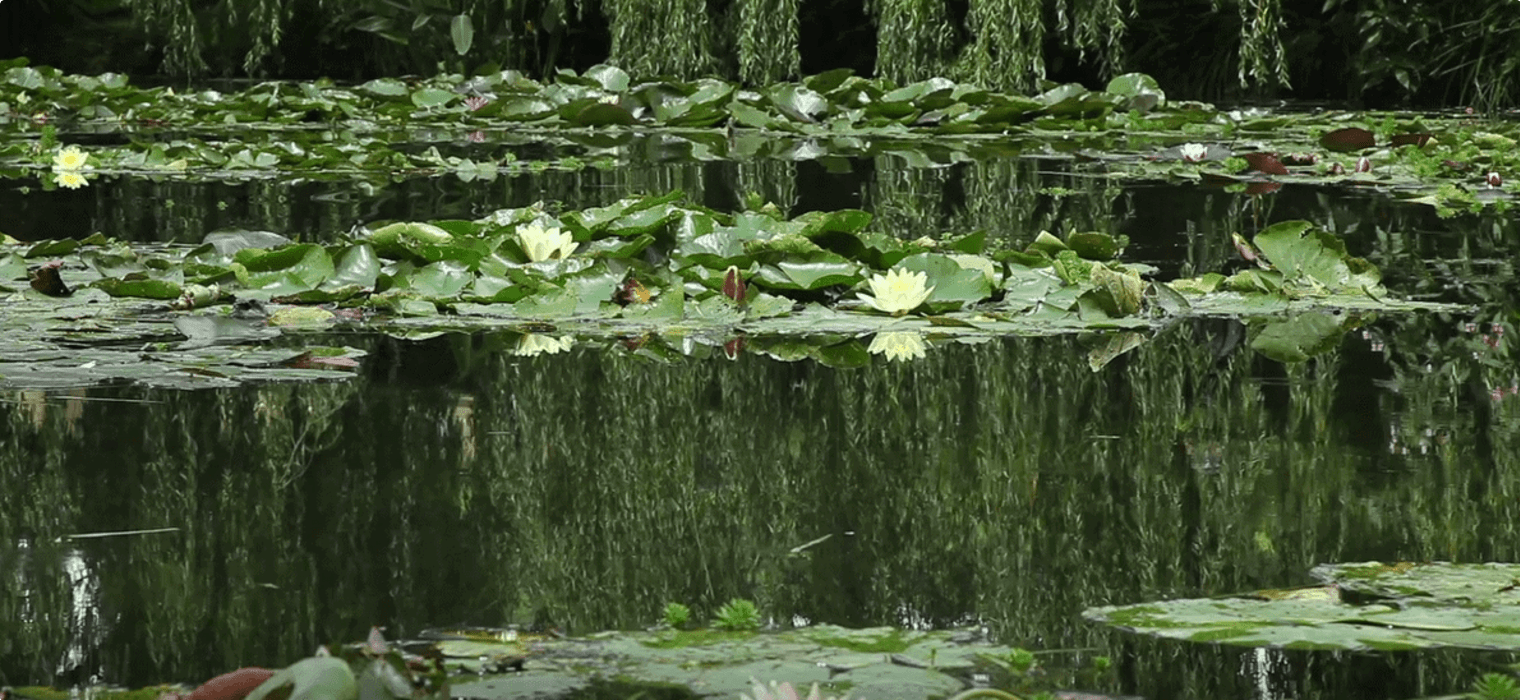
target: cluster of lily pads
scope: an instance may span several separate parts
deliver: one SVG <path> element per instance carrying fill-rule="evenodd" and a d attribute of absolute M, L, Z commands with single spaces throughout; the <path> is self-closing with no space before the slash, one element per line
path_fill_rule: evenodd
<path fill-rule="evenodd" d="M 578 338 L 675 337 L 736 355 L 746 348 L 788 359 L 805 355 L 848 366 L 864 364 L 872 353 L 899 360 L 921 357 L 934 339 L 1156 328 L 1181 315 L 1271 317 L 1257 332 L 1254 348 L 1281 360 L 1301 360 L 1332 345 L 1364 312 L 1447 307 L 1389 299 L 1373 266 L 1347 254 L 1339 239 L 1304 222 L 1282 222 L 1238 243 L 1253 267 L 1164 282 L 1144 279 L 1152 268 L 1118 260 L 1125 240 L 1098 232 L 1040 233 L 1024 248 L 989 248 L 986 232 L 908 241 L 868 228 L 872 217 L 859 210 L 812 212 L 788 219 L 772 206 L 729 214 L 682 202 L 681 192 L 624 199 L 605 207 L 555 212 L 542 205 L 499 210 L 474 221 L 380 222 L 335 235 L 329 243 L 295 242 L 268 231 L 213 231 L 201 245 L 124 243 L 99 236 L 0 246 L 0 290 L 14 334 L 0 342 L 0 355 L 37 362 L 60 343 L 94 347 L 156 341 L 161 352 L 263 344 L 275 335 L 309 334 L 355 326 L 407 336 L 448 331 L 513 330 L 519 355 L 563 352 Z M 1112 337 L 1090 357 L 1094 370 L 1145 340 L 1134 334 Z M 315 357 L 298 355 L 303 366 L 353 366 L 356 352 L 332 348 Z M 832 339 L 799 355 L 786 349 L 801 335 Z M 0 364 L 0 374 L 19 374 L 20 367 Z"/>
<path fill-rule="evenodd" d="M 860 78 L 843 69 L 755 89 L 716 79 L 636 81 L 619 68 L 599 64 L 580 74 L 563 70 L 544 83 L 511 71 L 476 76 L 442 75 L 424 79 L 382 78 L 355 85 L 314 82 L 263 82 L 236 92 L 134 87 L 121 75 L 75 76 L 18 59 L 0 63 L 0 132 L 21 136 L 0 148 L 0 172 L 16 178 L 47 167 L 58 153 L 55 133 L 77 150 L 81 136 L 97 173 L 230 179 L 261 177 L 431 176 L 447 172 L 469 180 L 544 168 L 610 167 L 621 160 L 652 155 L 639 142 L 642 131 L 660 130 L 659 151 L 694 159 L 757 157 L 809 158 L 904 153 L 909 164 L 932 165 L 994 154 L 1034 154 L 1067 158 L 1075 168 L 1123 179 L 1210 180 L 1262 193 L 1288 183 L 1365 185 L 1439 207 L 1442 212 L 1507 205 L 1517 186 L 1505 177 L 1517 167 L 1515 124 L 1452 116 L 1387 113 L 1295 113 L 1219 109 L 1204 103 L 1171 101 L 1149 75 L 1120 75 L 1099 92 L 1076 84 L 1054 85 L 1034 96 L 1009 95 L 937 78 L 901 86 L 886 80 Z M 558 144 L 553 155 L 500 151 L 501 144 Z M 78 187 L 81 178 L 54 178 L 61 186 Z M 456 143 L 456 153 L 437 147 Z"/>
<path fill-rule="evenodd" d="M 1399 650 L 1458 648 L 1514 651 L 1520 648 L 1520 607 L 1513 604 L 1520 593 L 1520 564 L 1369 563 L 1321 564 L 1310 573 L 1320 584 L 1298 589 L 1257 591 L 1239 595 L 1091 608 L 1083 613 L 1085 618 L 1130 631 L 1173 639 L 1245 646 L 1321 650 Z"/>

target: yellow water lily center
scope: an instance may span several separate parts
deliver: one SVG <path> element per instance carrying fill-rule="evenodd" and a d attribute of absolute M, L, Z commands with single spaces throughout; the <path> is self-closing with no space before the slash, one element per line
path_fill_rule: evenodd
<path fill-rule="evenodd" d="M 518 227 L 516 233 L 519 243 L 531 262 L 538 262 L 551 259 L 568 257 L 575 251 L 576 245 L 570 232 L 562 232 L 559 227 L 546 228 L 535 222 Z"/>
<path fill-rule="evenodd" d="M 63 147 L 54 157 L 54 169 L 61 171 L 77 171 L 87 169 L 89 155 L 76 146 Z"/>
<path fill-rule="evenodd" d="M 868 282 L 873 294 L 860 293 L 859 297 L 877 310 L 894 315 L 902 315 L 922 304 L 929 296 L 934 288 L 927 285 L 927 274 L 923 272 L 910 272 L 901 268 L 890 270 L 886 275 L 873 275 Z"/>

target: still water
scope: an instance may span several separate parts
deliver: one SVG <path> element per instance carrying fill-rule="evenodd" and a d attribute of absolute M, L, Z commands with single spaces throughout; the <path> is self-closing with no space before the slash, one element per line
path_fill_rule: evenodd
<path fill-rule="evenodd" d="M 374 624 L 399 637 L 439 624 L 518 625 L 578 632 L 652 626 L 665 602 L 686 602 L 702 620 L 733 596 L 753 599 L 772 621 L 923 627 L 984 623 L 1002 641 L 1040 650 L 1079 649 L 1116 660 L 1106 692 L 1158 698 L 1394 698 L 1461 691 L 1498 656 L 1268 653 L 1139 639 L 1082 621 L 1089 606 L 1307 584 L 1313 564 L 1370 560 L 1519 561 L 1520 425 L 1510 350 L 1517 283 L 1503 251 L 1517 235 L 1509 219 L 1438 219 L 1427 210 L 1370 196 L 1292 186 L 1264 198 L 1197 188 L 1117 187 L 1018 159 L 909 170 L 882 156 L 825 168 L 817 163 L 661 164 L 608 172 L 552 173 L 492 182 L 162 184 L 130 180 L 74 192 L 0 192 L 0 205 L 21 215 L 5 232 L 22 239 L 103 232 L 128 239 L 189 241 L 229 224 L 315 238 L 368 220 L 464 217 L 544 199 L 583 208 L 635 193 L 681 188 L 710 207 L 733 209 L 751 191 L 800 211 L 858 206 L 906 237 L 977 229 L 1024 241 L 1040 229 L 1096 229 L 1130 236 L 1130 258 L 1156 265 L 1163 278 L 1234 265 L 1227 233 L 1305 217 L 1335 231 L 1380 267 L 1393 294 L 1475 304 L 1472 315 L 1370 318 L 1330 352 L 1285 366 L 1251 351 L 1238 321 L 1178 322 L 1096 373 L 1087 364 L 1094 337 L 1010 338 L 975 344 L 932 344 L 924 360 L 842 369 L 763 354 L 681 356 L 680 339 L 585 343 L 559 355 L 517 356 L 493 335 L 446 335 L 416 342 L 357 334 L 337 339 L 371 352 L 351 381 L 178 392 L 114 386 L 53 392 L 0 390 L 0 685 L 191 681 L 244 665 L 281 666 L 329 640 L 357 640 Z M 76 538 L 77 533 L 167 530 L 118 537 Z"/>

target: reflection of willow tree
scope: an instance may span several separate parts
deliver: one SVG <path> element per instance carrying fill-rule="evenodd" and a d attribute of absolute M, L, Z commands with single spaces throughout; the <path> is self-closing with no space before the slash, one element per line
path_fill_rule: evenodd
<path fill-rule="evenodd" d="M 772 616 L 861 625 L 987 621 L 1008 642 L 1045 647 L 1107 647 L 1124 637 L 1078 619 L 1084 606 L 1300 584 L 1315 562 L 1386 558 L 1515 559 L 1516 471 L 1508 462 L 1519 431 L 1509 407 L 1468 415 L 1464 377 L 1446 373 L 1397 376 L 1401 394 L 1366 401 L 1368 381 L 1346 349 L 1286 369 L 1228 344 L 1223 322 L 1180 324 L 1095 375 L 1077 338 L 1010 339 L 977 345 L 935 345 L 921 361 L 843 370 L 750 357 L 665 364 L 614 349 L 525 358 L 476 353 L 491 339 L 457 337 L 430 345 L 429 363 L 447 365 L 451 345 L 459 375 L 432 375 L 419 386 L 375 382 L 156 395 L 158 405 L 88 404 L 75 437 L 54 417 L 34 428 L 30 410 L 4 403 L 2 487 L 32 498 L 0 511 L 0 536 L 179 525 L 180 534 L 120 540 L 98 559 L 102 603 L 115 622 L 104 658 L 112 669 L 130 668 L 137 682 L 203 677 L 236 665 L 284 663 L 323 641 L 360 638 L 369 625 L 391 625 L 402 636 L 428 624 L 530 622 L 562 624 L 572 631 L 645 626 L 666 601 L 686 602 L 703 618 L 733 596 L 753 597 Z M 1141 641 L 1136 684 L 1149 696 L 1234 697 L 1220 663 L 1238 652 Z M 1390 458 L 1363 436 L 1398 417 L 1408 427 L 1451 426 L 1439 449 Z M 66 644 L 62 626 L 0 652 L 6 675 L 30 674 Z M 1457 662 L 1422 659 L 1388 674 L 1435 691 L 1453 687 Z M 1294 658 L 1327 689 L 1353 688 L 1356 670 Z M 0 603 L 6 622 L 20 615 L 10 595 Z M 35 599 L 61 611 L 67 593 Z M 826 535 L 830 538 L 793 555 L 788 550 Z M 405 361 L 390 381 L 407 381 Z"/>
<path fill-rule="evenodd" d="M 889 233 L 900 238 L 913 239 L 924 236 L 937 237 L 945 228 L 945 185 L 950 171 L 946 169 L 914 168 L 903 167 L 895 156 L 877 156 L 873 174 L 862 194 L 867 208 L 873 215 L 873 228 Z"/>
<path fill-rule="evenodd" d="M 978 230 L 988 230 L 990 241 L 1021 245 L 1030 242 L 1043 229 L 1062 236 L 1070 230 L 1115 232 L 1114 203 L 1121 191 L 1118 187 L 1095 179 L 1067 177 L 1040 172 L 1041 160 L 1005 158 L 989 159 L 941 169 L 905 168 L 896 156 L 879 156 L 866 192 L 868 206 L 875 216 L 875 226 L 902 238 L 936 237 L 945 232 L 962 234 Z"/>
<path fill-rule="evenodd" d="M 742 197 L 757 193 L 765 202 L 776 204 L 781 212 L 790 213 L 798 201 L 796 171 L 798 166 L 792 161 L 766 159 L 734 163 L 737 173 L 736 194 Z"/>
<path fill-rule="evenodd" d="M 1098 179 L 1042 175 L 1039 171 L 1041 161 L 1033 159 L 998 159 L 977 161 L 966 166 L 964 211 L 958 224 L 960 230 L 987 229 L 993 238 L 1028 243 L 1043 229 L 1063 236 L 1070 231 L 1096 231 L 1111 233 L 1115 231 L 1113 206 L 1121 191 L 1118 186 Z"/>
<path fill-rule="evenodd" d="M 50 680 L 61 670 L 58 666 L 78 630 L 71 629 L 72 594 L 62 560 L 71 545 L 59 539 L 70 533 L 85 507 L 77 489 L 70 483 L 65 472 L 63 452 L 49 448 L 49 436 L 68 435 L 72 427 L 60 404 L 44 405 L 38 396 L 16 392 L 0 395 L 0 516 L 0 629 L 7 630 L 0 640 L 0 684 L 12 685 L 31 678 Z"/>

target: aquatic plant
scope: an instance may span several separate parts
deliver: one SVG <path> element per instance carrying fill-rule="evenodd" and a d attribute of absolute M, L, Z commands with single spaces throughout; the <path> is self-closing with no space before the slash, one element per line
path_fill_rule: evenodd
<path fill-rule="evenodd" d="M 1475 682 L 1473 691 L 1467 696 L 1473 700 L 1520 700 L 1520 686 L 1512 676 L 1496 673 L 1487 673 Z"/>
<path fill-rule="evenodd" d="M 1501 604 L 1517 586 L 1520 565 L 1501 563 L 1476 564 L 1367 562 L 1317 565 L 1310 573 L 1321 585 L 1283 590 L 1267 590 L 1203 599 L 1180 599 L 1134 605 L 1089 608 L 1082 616 L 1127 631 L 1196 642 L 1307 650 L 1405 650 L 1447 648 L 1520 650 L 1520 637 L 1514 634 L 1517 616 L 1512 605 Z"/>
<path fill-rule="evenodd" d="M 664 624 L 673 629 L 679 629 L 689 622 L 691 615 L 691 611 L 689 607 L 683 604 L 675 602 L 666 603 L 662 611 L 662 616 Z"/>
<path fill-rule="evenodd" d="M 517 227 L 516 234 L 517 240 L 530 261 L 537 262 L 558 258 L 564 258 L 573 253 L 576 247 L 571 233 L 567 231 L 562 232 L 559 227 L 545 227 L 536 221 Z"/>
<path fill-rule="evenodd" d="M 759 611 L 754 603 L 745 599 L 735 598 L 730 600 L 718 609 L 716 616 L 712 623 L 715 628 L 732 631 L 751 631 L 759 629 L 761 622 Z"/>
<path fill-rule="evenodd" d="M 1017 672 L 1022 673 L 1027 672 L 1035 666 L 1036 658 L 1032 651 L 1022 648 L 1014 648 L 1008 655 L 1007 659 L 1011 668 Z"/>
<path fill-rule="evenodd" d="M 935 289 L 927 284 L 928 276 L 923 272 L 911 272 L 901 268 L 895 268 L 884 275 L 878 274 L 871 277 L 868 282 L 873 294 L 859 293 L 859 297 L 877 310 L 894 315 L 902 315 L 922 305 Z"/>

